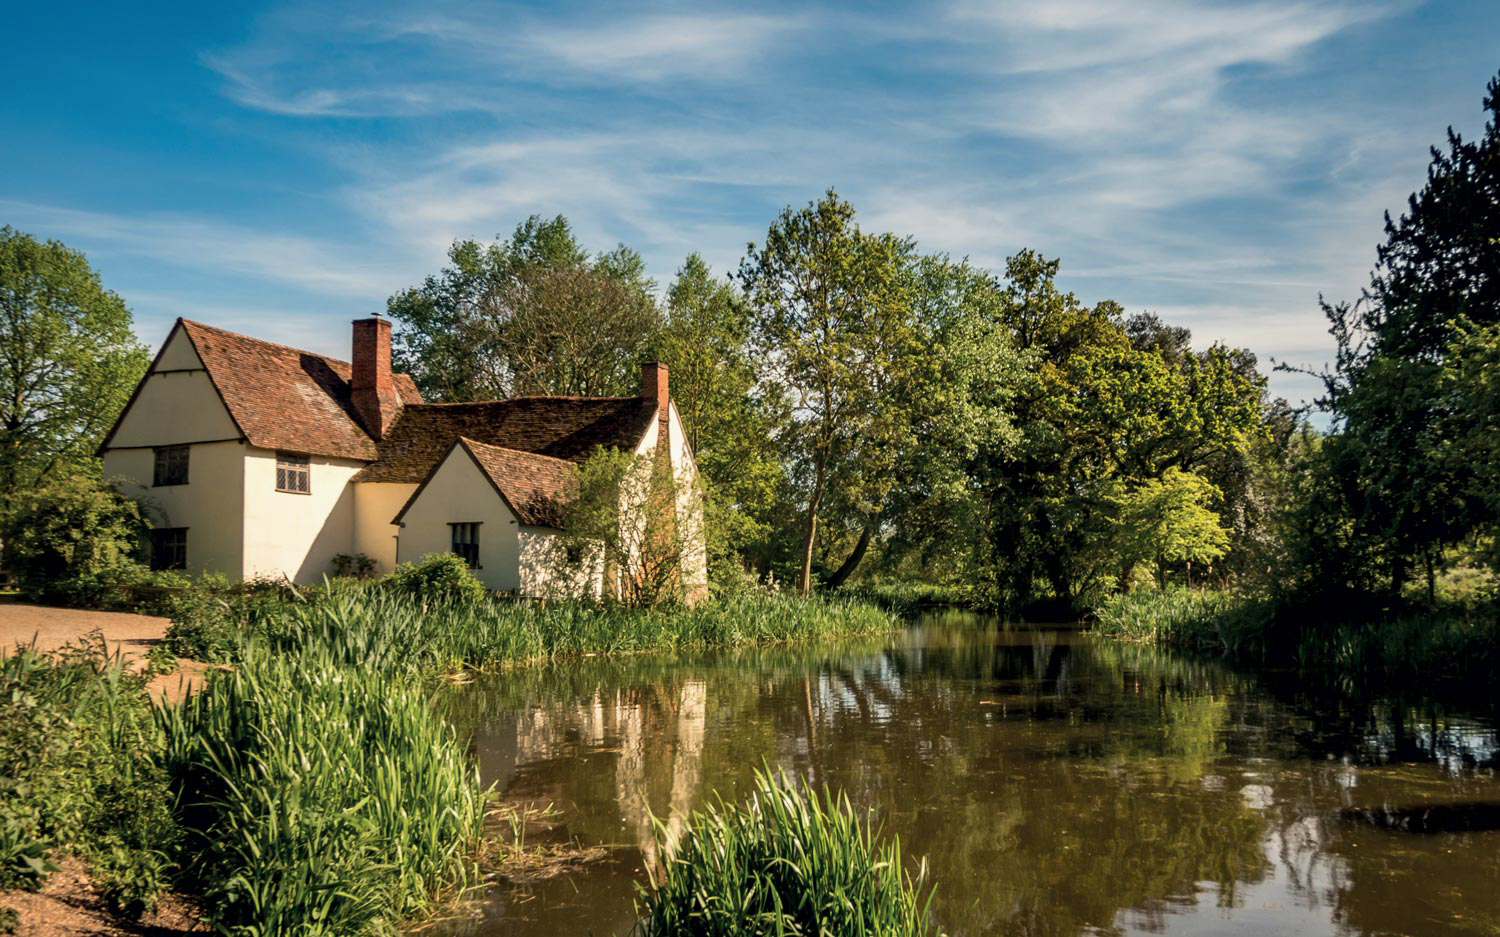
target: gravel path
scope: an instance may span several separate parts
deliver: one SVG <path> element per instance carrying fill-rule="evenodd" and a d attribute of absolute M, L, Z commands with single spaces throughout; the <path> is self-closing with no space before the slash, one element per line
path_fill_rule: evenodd
<path fill-rule="evenodd" d="M 54 650 L 75 642 L 97 630 L 103 634 L 111 652 L 142 662 L 151 649 L 162 641 L 170 622 L 166 618 L 128 613 L 94 611 L 42 606 L 13 601 L 0 601 L 0 654 L 8 654 L 19 645 L 35 644 L 40 650 Z M 208 665 L 186 659 L 178 658 L 178 672 L 154 678 L 148 688 L 154 700 L 165 694 L 170 701 L 178 701 L 201 681 L 201 675 Z"/>

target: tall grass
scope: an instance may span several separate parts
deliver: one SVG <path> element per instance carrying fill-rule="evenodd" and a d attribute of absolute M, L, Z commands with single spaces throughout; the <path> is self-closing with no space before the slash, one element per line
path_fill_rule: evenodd
<path fill-rule="evenodd" d="M 666 868 L 654 873 L 639 903 L 638 937 L 737 937 L 795 935 L 913 937 L 935 933 L 930 916 L 931 891 L 924 888 L 925 863 L 916 878 L 905 873 L 898 839 L 883 841 L 870 819 L 856 814 L 845 795 L 821 795 L 780 775 L 758 771 L 755 791 L 743 807 L 719 803 L 693 815 L 681 843 L 668 842 L 664 827 L 658 831 Z"/>
<path fill-rule="evenodd" d="M 1376 687 L 1468 691 L 1494 704 L 1494 688 L 1500 681 L 1500 624 L 1495 607 L 1475 608 L 1409 612 L 1384 619 L 1355 623 L 1328 622 L 1306 628 L 1296 648 L 1297 662 L 1306 671 L 1322 671 L 1348 692 Z"/>
<path fill-rule="evenodd" d="M 952 607 L 966 607 L 972 604 L 972 597 L 966 587 L 952 584 L 940 584 L 906 581 L 881 581 L 877 582 L 865 582 L 839 590 L 839 595 L 866 602 L 902 615 L 910 615 L 935 608 Z"/>
<path fill-rule="evenodd" d="M 241 650 L 235 670 L 211 676 L 204 690 L 159 716 L 165 739 L 164 764 L 173 781 L 194 859 L 186 884 L 203 897 L 210 923 L 223 932 L 239 935 L 337 935 L 393 932 L 400 921 L 423 913 L 439 893 L 471 881 L 486 799 L 473 764 L 418 687 L 388 668 L 351 667 L 331 650 L 310 645 L 290 656 L 253 641 Z"/>
<path fill-rule="evenodd" d="M 726 599 L 689 608 L 644 609 L 579 602 L 546 603 L 472 598 L 426 601 L 392 589 L 333 589 L 306 603 L 282 605 L 274 616 L 262 617 L 254 626 L 275 647 L 290 652 L 312 647 L 325 649 L 346 663 L 364 668 L 425 671 L 486 668 L 511 663 L 592 654 L 778 643 L 816 638 L 883 633 L 900 625 L 895 616 L 856 599 L 835 597 L 809 599 L 758 594 Z"/>
<path fill-rule="evenodd" d="M 1094 611 L 1096 632 L 1129 640 L 1146 641 L 1231 654 L 1258 653 L 1264 650 L 1273 616 L 1269 604 L 1228 592 L 1171 587 L 1166 589 L 1144 588 L 1112 597 Z"/>

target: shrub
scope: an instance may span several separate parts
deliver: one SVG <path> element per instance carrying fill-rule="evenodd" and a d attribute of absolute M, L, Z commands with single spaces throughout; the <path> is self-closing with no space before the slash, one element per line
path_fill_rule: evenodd
<path fill-rule="evenodd" d="M 48 857 L 62 849 L 78 853 L 96 870 L 108 898 L 127 914 L 151 908 L 164 883 L 178 839 L 167 783 L 155 760 L 160 746 L 151 705 L 144 692 L 145 678 L 126 672 L 118 659 L 107 657 L 101 637 L 82 645 L 47 655 L 26 647 L 0 660 L 0 885 L 36 887 L 53 868 Z"/>
<path fill-rule="evenodd" d="M 136 505 L 103 482 L 84 476 L 66 476 L 43 488 L 18 493 L 6 515 L 0 519 L 0 541 L 4 547 L 3 565 L 15 578 L 21 594 L 33 601 L 89 606 L 99 604 L 117 579 L 138 577 L 140 568 L 135 561 L 145 527 Z"/>
<path fill-rule="evenodd" d="M 463 559 L 452 553 L 428 554 L 416 562 L 400 565 L 385 581 L 389 588 L 428 602 L 445 601 L 480 598 L 487 594 L 485 587 L 472 575 Z"/>
<path fill-rule="evenodd" d="M 929 910 L 932 891 L 924 891 L 925 862 L 915 879 L 904 872 L 898 839 L 882 842 L 872 822 L 857 815 L 844 795 L 816 795 L 805 783 L 797 787 L 784 775 L 775 776 L 760 771 L 749 803 L 739 808 L 720 802 L 692 816 L 687 833 L 678 845 L 667 841 L 664 827 L 657 827 L 666 868 L 651 874 L 650 887 L 642 891 L 637 937 L 661 937 L 818 934 L 834 937 L 876 934 L 891 937 L 933 934 Z"/>

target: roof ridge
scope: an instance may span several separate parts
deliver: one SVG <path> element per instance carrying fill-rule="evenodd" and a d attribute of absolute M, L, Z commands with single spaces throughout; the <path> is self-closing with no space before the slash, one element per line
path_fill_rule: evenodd
<path fill-rule="evenodd" d="M 350 361 L 280 343 L 269 341 L 193 320 L 182 318 L 184 324 L 259 344 L 320 358 L 328 362 L 351 366 Z"/>
<path fill-rule="evenodd" d="M 535 400 L 584 401 L 600 401 L 619 402 L 648 399 L 640 396 L 608 396 L 527 395 L 523 396 L 472 401 L 426 401 L 416 406 L 431 407 L 454 407 L 509 403 L 518 401 Z"/>

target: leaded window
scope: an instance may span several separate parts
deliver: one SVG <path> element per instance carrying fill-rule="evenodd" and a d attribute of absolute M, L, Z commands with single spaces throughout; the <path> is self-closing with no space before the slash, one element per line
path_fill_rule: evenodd
<path fill-rule="evenodd" d="M 189 445 L 155 448 L 154 486 L 185 485 L 189 480 Z"/>
<path fill-rule="evenodd" d="M 306 494 L 310 494 L 310 461 L 308 456 L 277 452 L 276 487 L 277 491 Z"/>

